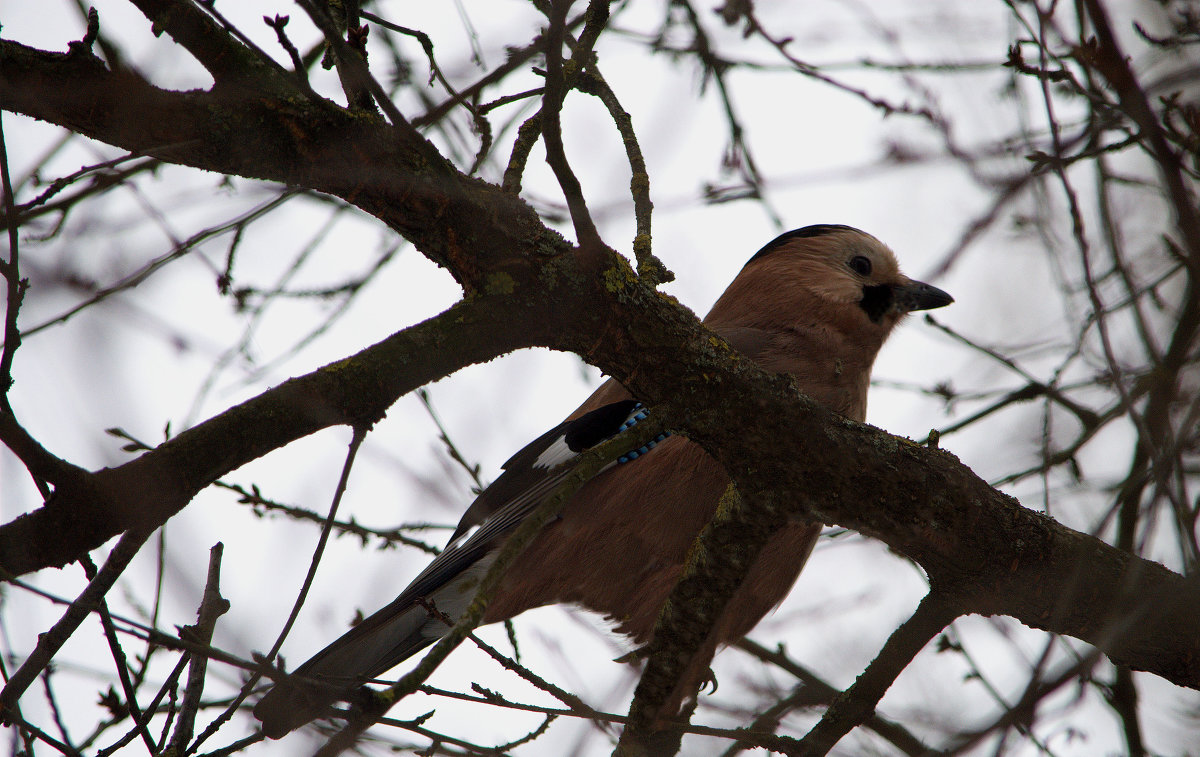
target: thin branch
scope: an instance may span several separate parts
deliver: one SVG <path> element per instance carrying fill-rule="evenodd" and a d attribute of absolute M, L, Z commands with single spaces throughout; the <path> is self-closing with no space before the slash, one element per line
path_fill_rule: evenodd
<path fill-rule="evenodd" d="M 782 229 L 782 219 L 768 196 L 767 185 L 748 141 L 746 129 L 734 103 L 727 75 L 730 65 L 716 50 L 695 6 L 690 0 L 682 0 L 678 4 L 683 8 L 693 34 L 692 51 L 702 66 L 702 78 L 701 93 L 710 79 L 715 83 L 729 133 L 729 144 L 723 159 L 723 168 L 736 170 L 745 188 L 728 194 L 711 185 L 706 188 L 706 200 L 714 204 L 735 199 L 749 198 L 759 203 L 774 226 Z M 744 10 L 751 6 L 728 4 L 727 9 Z"/>
<path fill-rule="evenodd" d="M 188 635 L 192 641 L 206 646 L 210 645 L 219 617 L 229 611 L 230 603 L 220 594 L 220 575 L 223 550 L 223 544 L 219 542 L 211 548 L 206 583 L 197 613 L 197 623 L 193 626 L 187 626 L 181 629 L 181 635 Z M 176 755 L 184 755 L 194 733 L 195 719 L 201 705 L 201 699 L 206 678 L 208 658 L 204 655 L 190 655 L 188 677 L 174 733 L 167 751 Z"/>
<path fill-rule="evenodd" d="M 826 704 L 832 703 L 841 692 L 811 671 L 787 656 L 782 647 L 773 651 L 747 637 L 733 645 L 761 660 L 775 665 L 798 679 L 797 692 L 803 694 L 806 704 L 817 700 Z M 900 725 L 873 712 L 863 725 L 873 731 L 908 755 L 926 757 L 939 754 L 927 746 L 917 737 Z"/>
<path fill-rule="evenodd" d="M 1027 724 L 1032 720 L 1038 705 L 1049 695 L 1089 674 L 1101 659 L 1101 652 L 1093 650 L 1045 681 L 1034 677 L 1018 700 L 1011 704 L 1005 704 L 1003 712 L 991 723 L 970 733 L 959 736 L 947 750 L 951 755 L 968 753 L 991 734 L 1014 729 L 1023 736 L 1030 734 Z M 1040 745 L 1044 752 L 1046 746 Z"/>
<path fill-rule="evenodd" d="M 350 474 L 359 449 L 367 432 L 367 426 L 355 425 L 344 463 L 326 519 L 310 560 L 310 565 L 289 615 L 270 650 L 265 657 L 265 662 L 271 662 L 275 658 L 291 630 L 306 599 L 328 542 L 340 503 L 347 487 Z"/>
<path fill-rule="evenodd" d="M 126 162 L 146 157 L 138 154 L 127 154 L 120 157 L 100 163 L 83 167 L 69 175 L 57 178 L 40 194 L 32 200 L 16 207 L 14 216 L 5 215 L 0 221 L 0 226 L 6 229 L 11 222 L 21 226 L 50 213 L 62 213 L 64 216 L 85 200 L 126 184 L 128 180 L 148 171 L 152 172 L 162 165 L 161 161 L 150 158 L 118 171 L 106 171 Z M 77 192 L 53 202 L 49 201 L 79 180 L 93 173 L 96 174 L 88 184 Z"/>
<path fill-rule="evenodd" d="M 1172 150 L 1164 134 L 1161 122 L 1155 114 L 1147 96 L 1129 65 L 1128 57 L 1121 48 L 1112 29 L 1107 12 L 1099 0 L 1082 0 L 1099 44 L 1091 49 L 1084 47 L 1079 50 L 1081 55 L 1095 55 L 1091 61 L 1113 87 L 1125 112 L 1136 122 L 1142 131 L 1148 148 L 1155 160 L 1172 205 L 1187 254 L 1186 260 L 1193 279 L 1200 278 L 1200 210 L 1183 174 L 1181 156 Z"/>
<path fill-rule="evenodd" d="M 572 712 L 599 721 L 609 721 L 609 715 L 600 712 L 588 705 L 577 695 L 545 680 L 523 665 L 517 663 L 480 639 L 474 633 L 469 636 L 473 643 L 508 670 L 513 672 L 537 688 L 549 694 L 569 707 Z"/>
<path fill-rule="evenodd" d="M 459 90 L 459 96 L 466 101 L 471 101 L 480 96 L 485 89 L 500 82 L 514 72 L 522 68 L 544 51 L 545 39 L 539 36 L 530 44 L 509 52 L 504 62 L 474 83 Z M 459 105 L 459 100 L 452 96 L 447 100 L 432 108 L 424 114 L 413 119 L 412 124 L 418 128 L 434 124 L 444 119 L 453 108 Z M 566 23 L 567 31 L 576 29 L 584 23 L 587 13 L 583 12 Z"/>
<path fill-rule="evenodd" d="M 106 599 L 101 597 L 96 608 L 101 620 L 105 638 L 109 647 L 122 691 L 125 697 L 125 705 L 133 722 L 133 731 L 141 737 L 149 755 L 155 755 L 159 750 L 155 741 L 148 729 L 148 716 L 144 715 L 137 701 L 137 692 L 129 675 L 129 665 L 123 649 L 117 636 L 113 620 L 108 608 Z M 96 566 L 88 555 L 81 562 L 89 582 L 95 579 L 97 572 Z"/>
<path fill-rule="evenodd" d="M 851 687 L 835 700 L 818 723 L 801 741 L 795 755 L 814 756 L 827 754 L 841 738 L 872 716 L 879 701 L 898 676 L 906 669 L 919 652 L 949 624 L 958 614 L 936 590 L 931 590 L 910 617 L 894 631 L 877 656 L 867 667 Z"/>
<path fill-rule="evenodd" d="M 523 175 L 530 155 L 537 142 L 542 130 L 542 109 L 523 122 L 517 131 L 503 177 L 502 184 L 503 191 L 513 196 L 517 196 L 521 193 Z M 544 88 L 542 91 L 544 99 Z"/>
<path fill-rule="evenodd" d="M 565 30 L 566 14 L 570 3 L 565 0 L 554 0 L 551 5 L 546 47 L 546 80 L 539 122 L 546 151 L 546 160 L 552 169 L 567 202 L 578 243 L 581 247 L 593 247 L 603 243 L 591 217 L 580 184 L 567 159 L 562 139 L 561 114 L 565 96 L 569 87 L 562 57 Z M 601 13 L 607 18 L 607 3 L 602 0 L 592 0 L 588 10 L 589 24 L 594 13 Z M 584 61 L 572 59 L 572 74 Z"/>
<path fill-rule="evenodd" d="M 277 39 L 280 45 L 287 53 L 293 64 L 293 71 L 301 87 L 310 97 L 317 98 L 316 94 L 312 89 L 308 76 L 307 68 L 298 50 L 288 37 L 285 28 L 290 20 L 289 16 L 277 14 L 273 17 L 263 15 L 263 22 L 275 31 Z"/>
<path fill-rule="evenodd" d="M 485 482 L 481 479 L 479 463 L 470 463 L 457 445 L 451 438 L 447 429 L 433 406 L 428 389 L 423 387 L 416 392 L 417 397 L 437 429 L 440 440 L 450 458 L 464 470 L 470 477 L 477 492 L 482 492 L 486 487 Z"/>
<path fill-rule="evenodd" d="M 35 754 L 34 747 L 35 740 L 45 743 L 62 754 L 77 757 L 80 753 L 71 746 L 56 739 L 33 724 L 23 719 L 18 712 L 10 710 L 5 712 L 5 722 L 13 726 L 18 732 L 24 743 L 25 749 L 25 754 L 31 755 Z"/>
<path fill-rule="evenodd" d="M 20 335 L 17 324 L 19 311 L 29 281 L 20 278 L 18 225 L 10 221 L 7 225 L 8 247 L 8 260 L 0 260 L 0 274 L 4 277 L 6 288 L 6 304 L 3 327 L 4 341 L 0 359 L 0 415 L 11 416 L 13 411 L 7 395 L 13 384 L 12 367 L 15 353 L 20 344 Z M 2 114 L 0 112 L 0 176 L 2 184 L 5 219 L 15 219 L 15 200 L 13 193 Z M 43 496 L 47 494 L 42 484 Z"/>
<path fill-rule="evenodd" d="M 256 220 L 265 217 L 273 210 L 299 194 L 297 190 L 285 189 L 276 196 L 226 223 L 197 232 L 168 251 L 150 261 L 139 269 L 108 286 L 100 289 L 84 300 L 56 316 L 21 331 L 21 337 L 28 337 L 55 325 L 61 325 L 92 306 L 121 292 L 138 286 L 164 267 L 195 251 L 202 243 L 231 231 L 235 231 Z"/>
<path fill-rule="evenodd" d="M 168 693 L 174 691 L 182 674 L 188 663 L 188 655 L 182 655 L 177 662 L 171 673 L 167 676 L 155 697 L 145 709 L 142 717 L 136 719 L 134 726 L 121 738 L 104 748 L 96 752 L 96 757 L 110 757 L 120 751 L 137 736 L 139 732 L 159 710 L 162 700 Z M 164 727 L 163 742 L 165 742 L 167 730 L 170 728 L 171 720 L 169 716 Z M 152 754 L 157 755 L 162 752 L 160 744 Z M 131 635 L 141 639 L 136 633 Z"/>
<path fill-rule="evenodd" d="M 628 449 L 640 447 L 667 429 L 661 415 L 651 414 L 647 419 L 565 463 L 555 473 L 558 483 L 506 538 L 483 578 L 471 603 L 447 634 L 436 643 L 417 666 L 355 715 L 343 729 L 323 745 L 316 757 L 332 757 L 353 746 L 358 737 L 399 700 L 416 691 L 442 662 L 482 621 L 490 599 L 498 588 L 508 568 L 551 518 L 555 517 L 579 488 Z"/>
<path fill-rule="evenodd" d="M 11 412 L 0 408 L 0 440 L 22 463 L 30 473 L 44 500 L 48 500 L 51 494 L 46 486 L 47 482 L 57 487 L 64 486 L 78 485 L 88 472 L 54 455 L 43 447 L 18 421 Z"/>
<path fill-rule="evenodd" d="M 1146 750 L 1141 730 L 1139 711 L 1139 695 L 1132 671 L 1127 666 L 1117 666 L 1115 670 L 1115 675 L 1107 699 L 1110 705 L 1119 716 L 1126 745 L 1126 754 L 1130 757 L 1144 757 Z"/>
<path fill-rule="evenodd" d="M 99 608 L 105 596 L 154 530 L 131 530 L 125 533 L 114 547 L 103 567 L 58 621 L 46 632 L 40 635 L 36 647 L 0 691 L 0 721 L 6 720 L 11 712 L 16 711 L 17 704 L 24 692 L 43 670 L 89 614 Z"/>
<path fill-rule="evenodd" d="M 609 112 L 620 134 L 631 170 L 630 190 L 633 201 L 636 226 L 636 233 L 632 244 L 638 272 L 652 287 L 675 280 L 675 275 L 652 253 L 652 216 L 653 204 L 650 198 L 650 180 L 648 170 L 629 115 L 624 109 L 595 64 L 590 64 L 580 80 L 578 89 L 598 97 Z"/>
<path fill-rule="evenodd" d="M 53 666 L 45 668 L 41 676 L 48 706 L 51 708 L 52 718 L 64 744 L 72 751 L 67 753 L 73 756 L 81 754 L 74 745 L 70 736 L 51 683 L 51 676 L 53 672 Z"/>
<path fill-rule="evenodd" d="M 381 540 L 385 545 L 400 544 L 418 549 L 430 555 L 437 555 L 441 549 L 423 540 L 406 536 L 404 531 L 421 531 L 434 529 L 451 530 L 451 525 L 428 523 L 405 524 L 386 529 L 363 526 L 352 519 L 348 521 L 334 521 L 333 527 L 338 533 L 357 536 L 365 546 L 372 538 Z M 255 484 L 248 489 L 242 485 L 219 480 L 212 485 L 238 494 L 238 503 L 251 506 L 256 515 L 275 512 L 296 520 L 324 524 L 326 517 L 307 508 L 282 503 L 265 497 Z"/>
<path fill-rule="evenodd" d="M 269 666 L 276 658 L 305 603 L 328 542 L 342 498 L 347 488 L 350 474 L 359 450 L 369 428 L 366 424 L 355 424 L 332 501 L 317 543 L 314 548 L 309 567 L 288 617 L 268 653 L 255 661 L 264 666 Z M 215 733 L 217 728 L 232 716 L 261 679 L 261 674 L 256 670 L 242 686 L 238 695 L 220 716 L 201 735 L 188 750 L 193 752 L 208 738 Z"/>

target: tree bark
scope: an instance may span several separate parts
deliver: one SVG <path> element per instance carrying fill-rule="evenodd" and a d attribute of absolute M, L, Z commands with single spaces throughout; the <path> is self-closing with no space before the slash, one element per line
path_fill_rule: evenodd
<path fill-rule="evenodd" d="M 704 328 L 691 312 L 642 283 L 619 255 L 599 245 L 573 249 L 520 199 L 457 171 L 412 129 L 311 97 L 277 72 L 240 78 L 209 60 L 217 84 L 209 91 L 173 92 L 156 88 L 130 72 L 110 71 L 79 42 L 62 55 L 0 40 L 0 107 L 51 122 L 127 150 L 206 170 L 289 184 L 340 197 L 386 222 L 454 275 L 469 295 L 459 306 L 344 360 L 290 381 L 187 431 L 122 466 L 63 478 L 46 506 L 0 527 L 0 568 L 14 576 L 70 562 L 118 533 L 164 523 L 213 480 L 272 450 L 330 425 L 372 423 L 403 393 L 465 366 L 535 344 L 576 352 L 623 383 L 722 461 L 746 500 L 763 504 L 757 517 L 803 516 L 838 524 L 878 539 L 923 566 L 933 586 L 965 613 L 1007 614 L 1027 624 L 1094 643 L 1118 663 L 1200 689 L 1200 595 L 1194 581 L 1064 527 L 994 490 L 950 455 L 835 416 L 797 393 L 787 377 L 767 375 Z"/>

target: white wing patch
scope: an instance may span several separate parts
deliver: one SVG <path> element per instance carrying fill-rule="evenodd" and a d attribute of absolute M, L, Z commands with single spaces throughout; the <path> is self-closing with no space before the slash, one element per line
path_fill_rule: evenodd
<path fill-rule="evenodd" d="M 534 462 L 532 466 L 546 469 L 550 469 L 570 459 L 578 454 L 578 453 L 570 449 L 566 443 L 564 435 L 559 437 L 542 452 Z"/>
<path fill-rule="evenodd" d="M 483 523 L 479 523 L 471 527 L 452 542 L 445 548 L 444 552 L 449 552 L 460 548 L 467 543 L 470 539 L 480 528 Z"/>

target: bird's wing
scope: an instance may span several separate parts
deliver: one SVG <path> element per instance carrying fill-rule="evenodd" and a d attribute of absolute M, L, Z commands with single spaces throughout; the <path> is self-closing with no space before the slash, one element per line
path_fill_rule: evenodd
<path fill-rule="evenodd" d="M 503 474 L 479 496 L 463 518 L 446 548 L 392 601 L 312 657 L 259 701 L 255 709 L 267 736 L 278 737 L 318 716 L 332 702 L 344 697 L 365 680 L 376 677 L 442 636 L 468 606 L 502 542 L 572 471 L 567 461 L 646 418 L 646 410 L 634 400 L 619 400 L 565 422 L 528 444 L 505 464 Z M 639 457 L 665 437 L 666 433 L 643 447 L 626 453 L 621 459 L 627 461 Z"/>
<path fill-rule="evenodd" d="M 541 490 L 541 483 L 556 473 L 561 476 L 565 471 L 555 469 L 562 463 L 631 426 L 645 414 L 642 406 L 633 399 L 623 399 L 605 404 L 578 417 L 565 421 L 528 444 L 502 465 L 503 473 L 481 493 L 464 514 L 450 540 L 451 547 L 466 534 L 499 516 L 506 524 L 527 514 L 529 508 L 521 509 L 527 491 Z M 490 531 L 494 533 L 501 524 L 493 522 Z"/>

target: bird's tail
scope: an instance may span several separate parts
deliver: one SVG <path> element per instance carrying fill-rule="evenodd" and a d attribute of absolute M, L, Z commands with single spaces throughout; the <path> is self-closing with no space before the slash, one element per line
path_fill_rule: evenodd
<path fill-rule="evenodd" d="M 262 722 L 262 732 L 269 738 L 276 739 L 325 714 L 334 702 L 345 698 L 366 681 L 378 676 L 433 642 L 447 630 L 443 621 L 431 617 L 426 607 L 408 601 L 402 606 L 389 605 L 358 624 L 275 685 L 254 707 L 254 716 Z"/>

